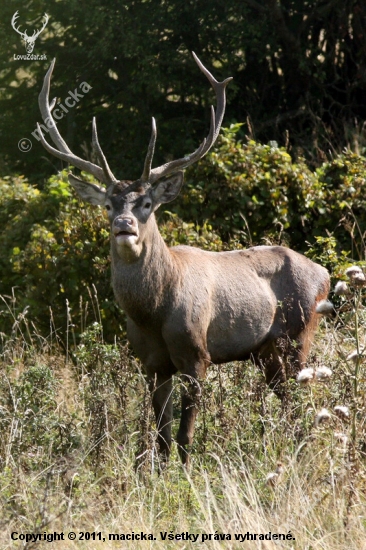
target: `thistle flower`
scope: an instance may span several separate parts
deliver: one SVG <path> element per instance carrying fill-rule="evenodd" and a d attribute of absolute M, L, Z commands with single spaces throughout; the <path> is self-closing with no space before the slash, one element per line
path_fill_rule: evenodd
<path fill-rule="evenodd" d="M 323 382 L 328 380 L 332 375 L 333 374 L 331 369 L 325 366 L 320 366 L 322 367 L 317 368 L 315 372 L 315 376 L 316 380 Z"/>
<path fill-rule="evenodd" d="M 270 472 L 266 477 L 266 483 L 271 486 L 274 487 L 278 481 L 278 479 L 279 475 L 275 472 Z"/>
<path fill-rule="evenodd" d="M 351 283 L 352 281 L 353 286 L 360 287 L 362 287 L 366 285 L 366 279 L 364 273 L 356 273 L 352 278 Z"/>
<path fill-rule="evenodd" d="M 315 311 L 319 314 L 326 315 L 330 315 L 334 313 L 334 307 L 332 303 L 328 300 L 321 300 L 317 305 Z"/>
<path fill-rule="evenodd" d="M 351 278 L 357 273 L 363 273 L 362 270 L 359 266 L 355 265 L 346 269 L 345 274 L 350 278 Z"/>
<path fill-rule="evenodd" d="M 314 378 L 314 369 L 312 368 L 304 368 L 298 373 L 297 377 L 297 381 L 302 385 L 306 385 L 310 383 Z"/>
<path fill-rule="evenodd" d="M 347 283 L 344 281 L 338 281 L 335 286 L 334 290 L 334 294 L 339 296 L 344 295 L 348 295 L 350 292 Z"/>
<path fill-rule="evenodd" d="M 266 483 L 271 486 L 275 486 L 278 482 L 280 477 L 284 470 L 283 464 L 281 462 L 277 462 L 277 467 L 275 471 L 270 473 L 266 476 Z"/>
<path fill-rule="evenodd" d="M 338 405 L 334 407 L 334 411 L 337 416 L 341 419 L 343 420 L 347 420 L 348 419 L 350 414 L 349 412 L 349 408 L 346 406 L 344 406 Z"/>
<path fill-rule="evenodd" d="M 366 285 L 366 279 L 365 275 L 362 270 L 359 266 L 351 266 L 351 267 L 347 269 L 345 273 L 349 278 L 352 285 L 357 287 L 361 287 Z"/>
<path fill-rule="evenodd" d="M 315 426 L 317 427 L 321 424 L 329 421 L 331 417 L 331 416 L 328 410 L 324 408 L 317 413 L 317 414 L 315 418 Z"/>

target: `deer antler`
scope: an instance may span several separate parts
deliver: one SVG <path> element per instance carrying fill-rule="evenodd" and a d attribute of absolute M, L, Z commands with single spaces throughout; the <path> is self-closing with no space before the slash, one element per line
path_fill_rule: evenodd
<path fill-rule="evenodd" d="M 209 133 L 207 137 L 201 144 L 198 149 L 191 154 L 179 159 L 171 161 L 157 168 L 151 169 L 152 158 L 156 140 L 156 132 L 155 121 L 153 118 L 153 125 L 152 134 L 145 162 L 144 169 L 141 179 L 144 182 L 152 184 L 162 177 L 169 175 L 175 172 L 186 168 L 202 158 L 214 144 L 218 136 L 225 111 L 226 99 L 225 89 L 227 85 L 232 79 L 232 77 L 227 78 L 222 82 L 218 82 L 208 70 L 204 66 L 194 52 L 191 53 L 200 69 L 210 82 L 216 94 L 217 106 L 216 114 L 213 107 L 211 107 L 211 123 Z"/>
<path fill-rule="evenodd" d="M 232 78 L 228 78 L 219 83 L 204 66 L 193 51 L 194 59 L 201 70 L 209 80 L 216 94 L 217 106 L 217 112 L 211 106 L 211 121 L 209 133 L 195 152 L 180 159 L 174 160 L 154 169 L 151 168 L 157 135 L 155 119 L 152 119 L 152 131 L 148 149 L 144 164 L 144 170 L 139 181 L 147 186 L 151 185 L 161 178 L 186 168 L 203 157 L 215 143 L 219 133 L 225 110 L 226 101 L 225 88 Z M 56 102 L 56 98 L 49 104 L 50 81 L 56 59 L 54 59 L 44 79 L 42 90 L 39 96 L 39 106 L 43 119 L 47 124 L 51 138 L 57 148 L 52 147 L 46 140 L 38 123 L 37 127 L 42 143 L 46 150 L 58 158 L 67 162 L 78 168 L 91 174 L 109 187 L 118 181 L 111 171 L 98 141 L 95 117 L 93 121 L 93 131 L 92 144 L 100 166 L 96 165 L 73 154 L 60 134 L 51 113 Z"/>
<path fill-rule="evenodd" d="M 108 186 L 112 185 L 118 181 L 114 176 L 109 167 L 98 140 L 95 117 L 93 120 L 93 132 L 92 143 L 101 167 L 83 159 L 73 154 L 60 134 L 53 118 L 51 112 L 56 102 L 56 97 L 49 105 L 49 100 L 50 82 L 55 63 L 54 59 L 44 79 L 43 87 L 39 96 L 39 105 L 43 120 L 48 122 L 47 126 L 52 140 L 58 149 L 53 148 L 45 139 L 38 123 L 37 126 L 42 143 L 46 150 L 58 158 L 67 162 L 80 169 L 89 173 Z"/>

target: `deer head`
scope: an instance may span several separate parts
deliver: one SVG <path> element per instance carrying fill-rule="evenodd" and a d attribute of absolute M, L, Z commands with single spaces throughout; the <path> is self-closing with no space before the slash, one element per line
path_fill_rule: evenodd
<path fill-rule="evenodd" d="M 44 20 L 42 28 L 38 31 L 34 30 L 33 35 L 28 37 L 27 33 L 27 29 L 23 32 L 18 29 L 15 25 L 17 20 L 19 16 L 19 12 L 17 10 L 13 15 L 11 23 L 14 30 L 19 34 L 20 34 L 25 43 L 26 51 L 28 54 L 32 53 L 34 48 L 35 42 L 38 37 L 45 28 L 49 20 L 49 16 L 45 13 L 43 16 L 43 20 Z"/>
<path fill-rule="evenodd" d="M 104 187 L 88 182 L 69 174 L 69 181 L 82 199 L 92 204 L 106 206 L 111 225 L 111 232 L 118 249 L 129 247 L 138 255 L 151 214 L 162 204 L 172 201 L 179 193 L 183 182 L 183 170 L 203 157 L 210 149 L 217 139 L 224 114 L 226 101 L 225 89 L 231 77 L 219 83 L 203 65 L 196 55 L 192 53 L 197 65 L 208 79 L 216 93 L 217 111 L 211 106 L 211 122 L 209 134 L 195 152 L 180 159 L 174 160 L 156 168 L 152 168 L 152 164 L 157 135 L 155 119 L 152 119 L 152 131 L 141 177 L 135 181 L 118 180 L 111 171 L 98 141 L 95 117 L 92 126 L 92 145 L 99 163 L 98 165 L 82 159 L 73 154 L 59 133 L 52 115 L 55 99 L 50 106 L 49 99 L 50 81 L 55 62 L 53 61 L 45 77 L 43 87 L 39 97 L 39 104 L 42 116 L 48 127 L 51 138 L 57 148 L 52 147 L 45 139 L 39 126 L 38 130 L 43 145 L 51 154 L 92 175 L 106 185 Z"/>

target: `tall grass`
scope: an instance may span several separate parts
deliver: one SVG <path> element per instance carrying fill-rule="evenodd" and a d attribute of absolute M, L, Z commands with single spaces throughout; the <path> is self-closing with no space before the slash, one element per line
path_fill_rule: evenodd
<path fill-rule="evenodd" d="M 12 332 L 2 336 L 0 395 L 0 458 L 1 548 L 50 548 L 48 541 L 11 540 L 11 533 L 65 533 L 65 541 L 52 543 L 62 549 L 103 548 L 215 548 L 358 549 L 366 548 L 365 401 L 365 373 L 364 360 L 366 317 L 364 306 L 364 286 L 350 286 L 349 293 L 337 296 L 337 317 L 333 320 L 323 319 L 308 366 L 312 373 L 305 386 L 294 380 L 288 383 L 290 399 L 285 411 L 265 385 L 262 374 L 249 363 L 232 363 L 219 368 L 213 365 L 204 387 L 190 470 L 183 470 L 174 447 L 169 467 L 159 475 L 155 442 L 155 427 L 145 380 L 139 365 L 124 343 L 105 344 L 96 307 L 96 322 L 85 329 L 79 344 L 75 343 L 70 316 L 67 344 L 61 347 L 52 328 L 48 339 L 42 338 L 25 312 L 17 312 L 13 302 L 8 304 L 14 320 Z M 153 534 L 154 540 L 108 541 L 108 534 L 141 534 Z M 100 533 L 106 540 L 68 540 L 66 534 L 71 533 Z M 177 414 L 174 420 L 173 433 L 177 431 L 180 382 L 177 378 L 174 396 Z M 183 533 L 198 535 L 197 541 L 168 538 Z M 269 533 L 287 535 L 285 540 L 270 540 Z M 324 366 L 332 372 L 323 378 L 317 373 Z M 234 540 L 239 534 L 253 538 L 242 542 Z M 267 535 L 267 540 L 258 540 L 260 534 Z"/>

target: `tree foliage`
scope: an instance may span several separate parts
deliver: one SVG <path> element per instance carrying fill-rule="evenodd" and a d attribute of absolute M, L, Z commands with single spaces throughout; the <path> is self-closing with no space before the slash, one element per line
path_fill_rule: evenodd
<path fill-rule="evenodd" d="M 62 101 L 80 82 L 87 81 L 93 89 L 59 122 L 60 129 L 76 153 L 90 155 L 90 124 L 92 116 L 97 115 L 101 143 L 118 177 L 132 178 L 140 175 L 149 137 L 151 116 L 157 117 L 159 134 L 155 163 L 162 163 L 170 156 L 176 157 L 193 150 L 206 133 L 209 123 L 209 106 L 213 99 L 208 83 L 198 70 L 189 53 L 194 50 L 219 79 L 232 75 L 235 79 L 229 88 L 226 123 L 251 121 L 242 130 L 261 142 L 275 140 L 288 146 L 296 156 L 300 150 L 317 165 L 332 148 L 338 151 L 348 145 L 363 152 L 362 123 L 366 116 L 365 100 L 366 72 L 366 3 L 360 0 L 246 0 L 239 2 L 232 0 L 147 0 L 143 1 L 131 0 L 117 4 L 111 0 L 65 1 L 52 0 L 46 3 L 37 1 L 19 7 L 20 22 L 36 29 L 45 10 L 50 16 L 49 25 L 37 40 L 35 52 L 47 54 L 47 61 L 14 60 L 14 55 L 25 53 L 24 45 L 9 23 L 17 6 L 5 2 L 0 9 L 1 71 L 0 122 L 2 139 L 1 164 L 4 169 L 24 174 L 34 181 L 54 172 L 60 165 L 44 153 L 40 144 L 31 135 L 39 118 L 37 99 L 45 72 L 52 58 L 57 58 L 51 93 Z M 34 144 L 30 153 L 20 153 L 17 144 L 22 137 L 29 137 Z"/>

